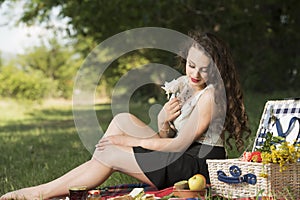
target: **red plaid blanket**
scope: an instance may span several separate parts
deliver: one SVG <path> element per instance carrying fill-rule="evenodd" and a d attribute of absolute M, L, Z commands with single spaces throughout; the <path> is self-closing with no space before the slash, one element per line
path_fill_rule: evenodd
<path fill-rule="evenodd" d="M 161 190 L 157 190 L 157 189 L 150 186 L 146 184 L 142 183 L 137 183 L 135 184 L 123 184 L 119 185 L 100 188 L 102 199 L 105 200 L 112 197 L 124 195 L 130 193 L 132 189 L 137 188 L 144 188 L 145 193 L 148 194 L 153 194 L 157 197 L 161 198 L 170 195 L 173 191 L 173 187 L 169 187 Z M 259 198 L 254 197 L 252 198 L 240 198 L 235 200 L 261 200 L 265 198 L 257 197 Z M 219 199 L 218 197 L 215 198 Z"/>
<path fill-rule="evenodd" d="M 151 191 L 157 191 L 157 189 L 150 186 L 150 185 L 142 183 L 135 183 L 131 184 L 124 184 L 112 186 L 109 186 L 102 188 L 99 189 L 102 197 L 110 197 L 124 195 L 129 193 L 135 188 L 144 188 L 145 193 L 146 192 Z"/>
<path fill-rule="evenodd" d="M 144 188 L 145 193 L 148 194 L 154 194 L 155 196 L 160 198 L 171 195 L 171 194 L 173 191 L 173 187 L 169 187 L 161 190 L 157 190 L 157 189 L 152 187 L 147 184 L 141 183 L 136 183 L 134 184 L 124 184 L 113 186 L 109 186 L 101 188 L 97 188 L 101 191 L 101 194 L 102 200 L 105 200 L 109 198 L 124 195 L 129 193 L 135 188 Z M 238 200 L 260 200 L 265 199 L 260 197 L 256 198 L 254 197 L 252 198 L 245 198 L 235 199 Z M 60 197 L 56 198 L 52 198 L 51 200 L 58 200 L 65 199 L 65 197 Z M 272 200 L 272 198 L 269 198 L 269 200 Z M 215 198 L 219 199 L 218 197 Z"/>

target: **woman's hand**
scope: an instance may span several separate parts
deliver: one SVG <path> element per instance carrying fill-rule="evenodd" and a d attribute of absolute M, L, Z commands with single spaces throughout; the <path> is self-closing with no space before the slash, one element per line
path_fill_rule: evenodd
<path fill-rule="evenodd" d="M 181 101 L 177 98 L 176 97 L 165 103 L 165 104 L 160 112 L 158 116 L 158 120 L 159 136 L 163 138 L 169 137 L 168 138 L 174 137 L 174 136 L 176 133 L 176 129 L 173 124 L 172 122 L 181 114 L 181 106 L 182 108 Z"/>
<path fill-rule="evenodd" d="M 132 137 L 128 136 L 120 135 L 113 135 L 115 136 L 111 136 L 103 137 L 103 138 L 99 140 L 98 144 L 96 144 L 96 149 L 100 151 L 104 150 L 106 146 L 111 145 L 115 145 L 126 146 L 130 147 L 139 146 L 139 141 L 141 141 L 137 138 Z"/>
<path fill-rule="evenodd" d="M 161 113 L 163 118 L 164 118 L 163 122 L 171 122 L 175 120 L 181 113 L 181 106 L 182 108 L 181 101 L 177 98 L 175 97 L 166 103 L 163 108 Z"/>

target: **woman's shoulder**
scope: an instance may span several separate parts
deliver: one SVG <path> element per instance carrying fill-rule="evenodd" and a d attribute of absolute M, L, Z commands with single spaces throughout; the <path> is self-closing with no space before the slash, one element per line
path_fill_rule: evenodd
<path fill-rule="evenodd" d="M 200 102 L 204 100 L 210 100 L 210 101 L 214 99 L 215 87 L 214 89 L 213 85 L 209 84 L 211 85 L 206 86 L 201 93 L 199 97 L 198 102 Z"/>
<path fill-rule="evenodd" d="M 215 89 L 215 88 L 212 84 L 208 84 L 210 85 L 207 85 L 205 89 L 207 92 L 208 93 L 214 93 Z"/>
<path fill-rule="evenodd" d="M 201 91 L 202 95 L 210 95 L 214 93 L 215 89 L 213 85 L 211 84 L 208 85 Z"/>

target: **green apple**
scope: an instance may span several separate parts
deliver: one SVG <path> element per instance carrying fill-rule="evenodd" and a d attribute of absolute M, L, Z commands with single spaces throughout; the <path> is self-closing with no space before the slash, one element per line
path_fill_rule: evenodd
<path fill-rule="evenodd" d="M 174 184 L 174 188 L 178 190 L 188 189 L 189 188 L 188 183 L 188 181 L 187 180 L 184 180 L 177 182 Z"/>
<path fill-rule="evenodd" d="M 203 175 L 199 174 L 195 174 L 195 175 L 190 178 L 189 178 L 188 182 L 189 188 L 191 191 L 198 191 L 203 190 L 206 186 L 206 179 Z"/>

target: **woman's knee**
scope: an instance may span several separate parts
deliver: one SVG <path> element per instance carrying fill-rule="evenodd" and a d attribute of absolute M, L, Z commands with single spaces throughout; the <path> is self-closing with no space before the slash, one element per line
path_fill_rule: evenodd
<path fill-rule="evenodd" d="M 108 145 L 104 150 L 100 151 L 95 151 L 92 159 L 96 160 L 109 167 L 115 170 L 119 171 L 130 170 L 132 164 L 135 161 L 133 153 L 132 148 L 119 146 L 115 145 Z"/>
<path fill-rule="evenodd" d="M 114 116 L 113 119 L 114 122 L 122 122 L 130 120 L 134 117 L 135 117 L 135 116 L 129 113 L 125 113 L 126 112 L 122 113 L 119 113 Z"/>
<path fill-rule="evenodd" d="M 135 125 L 135 118 L 137 118 L 133 115 L 129 113 L 120 113 L 116 115 L 113 118 L 112 123 L 121 130 L 126 132 L 126 127 L 130 126 L 130 128 L 134 123 Z M 131 126 L 130 125 L 131 123 Z"/>
<path fill-rule="evenodd" d="M 110 146 L 107 146 L 104 150 L 100 150 L 102 151 L 96 149 L 93 154 L 91 161 L 97 161 L 102 163 L 103 164 L 112 168 L 114 166 L 114 162 L 117 158 L 117 153 L 116 155 L 115 149 L 116 148 L 112 147 L 114 145 L 110 145 Z"/>
<path fill-rule="evenodd" d="M 115 127 L 119 129 L 117 130 L 121 132 L 124 134 L 129 135 L 134 137 L 147 138 L 156 135 L 156 132 L 154 131 L 147 125 L 141 120 L 134 115 L 129 113 L 121 113 L 119 114 L 118 114 L 114 117 L 112 122 Z"/>

